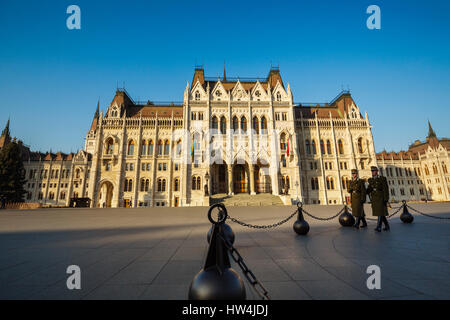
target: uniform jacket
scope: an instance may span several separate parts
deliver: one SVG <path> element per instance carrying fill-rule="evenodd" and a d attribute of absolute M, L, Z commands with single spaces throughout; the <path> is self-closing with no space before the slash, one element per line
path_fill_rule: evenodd
<path fill-rule="evenodd" d="M 352 212 L 353 216 L 357 217 L 361 217 L 364 216 L 363 205 L 366 200 L 366 190 L 364 180 L 357 178 L 356 180 L 352 179 L 349 184 L 348 189 L 349 194 L 350 192 L 351 198 L 351 202 Z"/>
<path fill-rule="evenodd" d="M 368 179 L 368 185 L 367 192 L 371 200 L 372 212 L 374 216 L 388 216 L 387 205 L 388 200 L 389 202 L 389 192 L 387 180 L 384 176 L 378 176 L 374 178 L 373 177 Z"/>

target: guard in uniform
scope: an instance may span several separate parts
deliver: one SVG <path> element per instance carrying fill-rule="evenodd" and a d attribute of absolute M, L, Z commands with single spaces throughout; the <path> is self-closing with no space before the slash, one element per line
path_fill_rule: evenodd
<path fill-rule="evenodd" d="M 351 170 L 352 175 L 352 179 L 349 184 L 347 190 L 350 194 L 351 200 L 352 215 L 356 218 L 356 222 L 354 226 L 355 228 L 359 229 L 360 222 L 362 221 L 362 228 L 367 227 L 367 223 L 365 217 L 363 205 L 366 200 L 366 191 L 365 184 L 363 180 L 359 179 L 358 172 L 355 168 Z"/>
<path fill-rule="evenodd" d="M 382 222 L 385 226 L 382 230 L 388 231 L 390 228 L 386 217 L 388 214 L 387 206 L 389 199 L 389 191 L 387 181 L 385 177 L 378 175 L 378 168 L 372 165 L 371 170 L 372 174 L 372 178 L 368 178 L 368 185 L 367 192 L 371 200 L 372 211 L 373 215 L 378 217 L 377 226 L 374 231 L 381 232 Z"/>

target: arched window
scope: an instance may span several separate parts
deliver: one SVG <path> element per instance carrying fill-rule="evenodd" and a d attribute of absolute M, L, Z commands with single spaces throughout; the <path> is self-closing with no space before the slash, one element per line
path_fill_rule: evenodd
<path fill-rule="evenodd" d="M 147 148 L 148 148 L 147 141 L 145 140 L 143 140 L 142 143 L 141 155 L 147 155 L 147 151 L 148 153 Z"/>
<path fill-rule="evenodd" d="M 311 186 L 312 190 L 315 190 L 315 183 L 314 178 L 311 178 Z"/>
<path fill-rule="evenodd" d="M 80 178 L 80 169 L 77 168 L 76 171 L 76 179 Z"/>
<path fill-rule="evenodd" d="M 280 136 L 280 149 L 282 150 L 286 150 L 286 137 L 285 133 L 282 133 Z"/>
<path fill-rule="evenodd" d="M 200 93 L 201 92 L 197 91 L 195 93 L 195 100 L 198 101 L 200 100 Z"/>
<path fill-rule="evenodd" d="M 149 179 L 146 179 L 145 182 L 145 191 L 148 191 L 149 189 Z"/>
<path fill-rule="evenodd" d="M 442 161 L 442 166 L 444 174 L 447 174 L 448 172 L 446 164 L 443 162 Z"/>
<path fill-rule="evenodd" d="M 158 155 L 163 155 L 163 142 L 164 141 L 160 140 L 158 142 Z"/>
<path fill-rule="evenodd" d="M 164 151 L 164 155 L 169 155 L 170 144 L 169 140 L 166 140 L 165 142 Z"/>
<path fill-rule="evenodd" d="M 232 120 L 232 124 L 234 133 L 236 134 L 239 128 L 238 123 L 238 119 L 235 115 Z"/>
<path fill-rule="evenodd" d="M 154 150 L 154 145 L 153 140 L 150 140 L 149 142 L 148 151 L 148 155 L 154 156 L 153 155 Z"/>
<path fill-rule="evenodd" d="M 358 149 L 359 153 L 363 153 L 363 142 L 362 138 L 359 138 L 358 141 Z"/>
<path fill-rule="evenodd" d="M 63 200 L 66 198 L 66 194 L 63 190 L 60 194 L 60 199 Z"/>
<path fill-rule="evenodd" d="M 197 190 L 201 190 L 201 178 L 199 177 L 197 177 Z"/>
<path fill-rule="evenodd" d="M 344 190 L 348 190 L 349 182 L 350 182 L 349 178 L 345 177 L 342 177 L 342 187 Z"/>
<path fill-rule="evenodd" d="M 255 116 L 254 116 L 252 121 L 252 125 L 253 129 L 257 135 L 258 133 L 259 135 L 259 122 L 257 117 Z"/>
<path fill-rule="evenodd" d="M 220 120 L 220 131 L 222 134 L 226 134 L 226 119 L 223 115 Z"/>
<path fill-rule="evenodd" d="M 243 115 L 241 118 L 241 128 L 243 134 L 244 132 L 244 135 L 247 131 L 247 121 L 245 117 Z"/>
<path fill-rule="evenodd" d="M 157 191 L 160 192 L 165 192 L 166 188 L 166 180 L 161 178 L 160 177 L 157 181 Z"/>
<path fill-rule="evenodd" d="M 134 147 L 135 145 L 134 140 L 130 140 L 128 144 L 128 150 L 127 154 L 130 155 L 134 155 Z"/>
<path fill-rule="evenodd" d="M 181 139 L 177 141 L 176 149 L 176 153 L 177 155 L 181 155 L 182 149 Z"/>
<path fill-rule="evenodd" d="M 322 156 L 324 154 L 325 154 L 324 142 L 321 138 L 320 143 L 320 148 Z"/>
<path fill-rule="evenodd" d="M 113 140 L 114 139 L 111 138 L 107 139 L 106 144 L 106 154 L 113 154 L 113 149 L 114 143 L 113 145 Z"/>
<path fill-rule="evenodd" d="M 307 140 L 309 139 L 305 140 L 306 152 L 306 154 L 309 154 L 307 155 L 311 154 L 311 148 L 309 140 Z"/>
<path fill-rule="evenodd" d="M 196 177 L 192 177 L 192 190 L 196 190 Z"/>
<path fill-rule="evenodd" d="M 330 190 L 334 190 L 334 179 L 332 177 L 328 177 L 327 180 L 327 189 Z"/>
<path fill-rule="evenodd" d="M 212 128 L 214 129 L 218 129 L 218 120 L 216 116 L 213 116 L 211 122 Z"/>
<path fill-rule="evenodd" d="M 125 179 L 124 188 L 124 192 L 131 192 L 132 190 L 133 185 L 132 184 L 132 179 Z"/>
<path fill-rule="evenodd" d="M 281 101 L 281 95 L 279 91 L 276 95 L 276 99 L 277 101 Z"/>
<path fill-rule="evenodd" d="M 179 191 L 179 178 L 175 178 L 174 183 L 174 191 Z"/>
<path fill-rule="evenodd" d="M 425 169 L 424 167 L 425 173 L 427 175 L 429 175 L 429 170 L 427 165 L 425 165 Z"/>
<path fill-rule="evenodd" d="M 437 167 L 435 163 L 434 162 L 432 168 L 433 166 L 433 172 L 434 174 L 438 174 Z"/>
<path fill-rule="evenodd" d="M 261 133 L 263 134 L 267 134 L 267 121 L 264 115 L 263 117 L 262 115 L 261 120 Z"/>
<path fill-rule="evenodd" d="M 317 153 L 316 143 L 315 140 L 312 140 L 312 152 L 315 156 Z"/>
<path fill-rule="evenodd" d="M 344 154 L 344 151 L 342 139 L 339 139 L 338 142 L 339 155 L 340 153 L 341 155 Z"/>
<path fill-rule="evenodd" d="M 330 140 L 327 140 L 327 152 L 328 154 L 332 154 L 332 149 Z"/>
<path fill-rule="evenodd" d="M 145 191 L 145 179 L 142 178 L 141 181 L 140 186 L 140 190 L 141 192 Z"/>

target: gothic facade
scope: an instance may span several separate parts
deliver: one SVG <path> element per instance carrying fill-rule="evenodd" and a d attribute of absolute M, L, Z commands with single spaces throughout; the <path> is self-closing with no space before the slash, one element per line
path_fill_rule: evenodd
<path fill-rule="evenodd" d="M 449 147 L 446 140 L 438 140 L 434 135 L 424 143 L 416 142 L 407 153 L 391 154 L 384 153 L 376 154 L 368 114 L 363 115 L 348 91 L 343 91 L 329 103 L 317 104 L 295 103 L 289 84 L 285 85 L 278 69 L 272 68 L 267 77 L 259 79 L 233 78 L 209 78 L 205 77 L 203 68 L 195 68 L 192 82 L 186 86 L 182 103 L 135 102 L 125 89 L 119 89 L 105 112 L 99 110 L 99 104 L 85 139 L 85 148 L 74 154 L 44 154 L 29 152 L 24 159 L 27 178 L 27 201 L 66 206 L 75 198 L 89 198 L 91 207 L 188 206 L 209 206 L 210 198 L 218 195 L 232 196 L 238 193 L 258 194 L 269 193 L 280 197 L 286 205 L 298 200 L 311 204 L 342 204 L 348 200 L 347 187 L 351 169 L 357 168 L 362 178 L 370 177 L 370 166 L 379 165 L 382 171 L 392 181 L 392 197 L 397 200 L 409 199 L 449 200 L 449 176 L 447 172 Z M 398 189 L 400 172 L 405 172 L 414 191 Z M 434 165 L 439 166 L 438 175 L 425 177 L 425 167 L 434 172 Z M 441 194 L 435 185 L 439 179 Z"/>

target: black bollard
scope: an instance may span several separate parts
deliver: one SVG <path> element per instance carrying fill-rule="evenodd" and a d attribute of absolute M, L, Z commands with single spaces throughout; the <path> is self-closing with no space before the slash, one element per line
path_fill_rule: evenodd
<path fill-rule="evenodd" d="M 224 241 L 220 235 L 224 238 L 222 227 L 227 217 L 227 213 L 224 204 L 216 204 L 211 206 L 208 212 L 208 218 L 213 224 L 213 229 L 211 239 L 205 264 L 202 270 L 195 276 L 190 285 L 188 297 L 191 300 L 246 300 L 246 293 L 244 283 L 238 274 L 231 267 L 227 250 Z M 219 217 L 218 221 L 214 221 L 211 216 L 212 210 L 218 206 L 223 214 Z"/>
<path fill-rule="evenodd" d="M 346 208 L 345 209 L 343 213 L 339 216 L 339 222 L 342 226 L 346 227 L 350 227 L 354 225 L 355 224 L 355 220 L 353 216 L 348 212 L 348 208 L 346 204 L 344 208 Z"/>
<path fill-rule="evenodd" d="M 235 235 L 232 229 L 228 224 L 224 223 L 221 225 L 223 233 L 225 239 L 226 239 L 232 244 L 234 244 L 235 239 Z M 212 225 L 207 235 L 207 242 L 210 243 L 211 236 L 214 228 L 214 225 Z M 219 207 L 218 219 L 221 220 L 223 219 L 223 213 L 221 209 Z"/>
<path fill-rule="evenodd" d="M 310 228 L 308 222 L 304 219 L 303 214 L 302 206 L 302 202 L 299 201 L 298 203 L 297 201 L 298 213 L 297 221 L 294 222 L 293 228 L 295 232 L 299 235 L 305 235 L 309 232 Z"/>
<path fill-rule="evenodd" d="M 414 216 L 409 212 L 407 208 L 406 201 L 403 200 L 403 211 L 401 215 L 400 216 L 401 221 L 404 223 L 412 223 L 414 219 Z"/>

